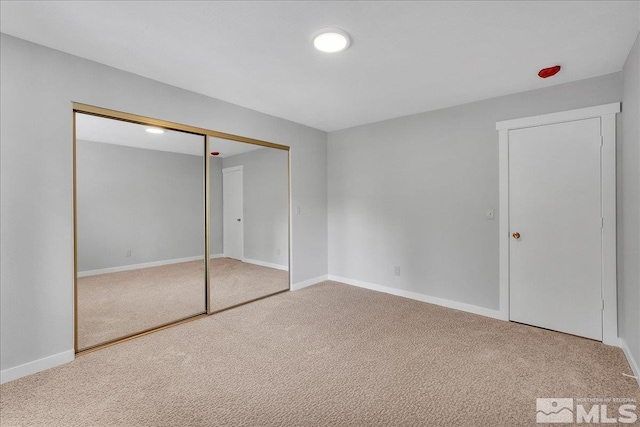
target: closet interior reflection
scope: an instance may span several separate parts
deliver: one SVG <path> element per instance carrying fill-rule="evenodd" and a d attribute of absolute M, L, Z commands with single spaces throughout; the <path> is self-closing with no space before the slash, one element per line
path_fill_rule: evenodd
<path fill-rule="evenodd" d="M 289 289 L 289 155 L 287 147 L 232 135 L 85 106 L 87 110 L 75 108 L 74 166 L 76 281 L 75 288 L 76 352 L 89 351 L 165 327 L 227 309 Z"/>

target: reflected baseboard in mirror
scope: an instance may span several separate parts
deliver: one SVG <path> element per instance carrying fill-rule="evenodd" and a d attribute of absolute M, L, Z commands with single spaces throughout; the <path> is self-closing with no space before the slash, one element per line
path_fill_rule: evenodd
<path fill-rule="evenodd" d="M 176 131 L 85 114 L 75 113 L 75 141 L 76 283 L 76 350 L 80 351 L 200 314 L 206 313 L 205 222 L 205 136 Z M 186 259 L 195 261 L 178 262 Z"/>

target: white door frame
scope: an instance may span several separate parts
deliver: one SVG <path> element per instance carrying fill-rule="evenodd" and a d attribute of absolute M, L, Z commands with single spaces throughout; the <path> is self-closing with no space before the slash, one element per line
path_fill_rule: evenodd
<path fill-rule="evenodd" d="M 500 300 L 499 309 L 502 320 L 509 321 L 509 294 L 510 260 L 509 253 L 510 243 L 509 204 L 509 130 L 594 118 L 601 118 L 602 153 L 601 160 L 601 192 L 603 225 L 602 230 L 602 256 L 603 344 L 618 346 L 617 315 L 617 295 L 616 248 L 616 113 L 620 112 L 620 102 L 536 116 L 496 122 L 496 129 L 499 133 L 499 193 L 500 197 L 499 208 L 500 276 Z"/>
<path fill-rule="evenodd" d="M 240 235 L 241 251 L 241 260 L 244 260 L 244 195 L 242 192 L 241 196 L 243 209 L 242 216 Z M 230 167 L 222 169 L 223 181 L 223 207 L 224 205 L 224 184 L 225 174 L 231 172 L 235 172 L 239 171 L 243 173 L 243 164 L 238 166 Z M 223 210 L 223 253 L 225 257 L 229 257 L 228 256 L 225 251 L 224 238 L 224 224 L 225 216 Z M 244 176 L 242 176 L 242 190 L 244 193 Z"/>

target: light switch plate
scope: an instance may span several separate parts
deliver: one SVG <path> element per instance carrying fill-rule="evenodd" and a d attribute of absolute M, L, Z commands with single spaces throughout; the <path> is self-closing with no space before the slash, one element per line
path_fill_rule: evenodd
<path fill-rule="evenodd" d="M 494 220 L 494 209 L 487 209 L 487 213 L 486 214 L 487 220 Z"/>

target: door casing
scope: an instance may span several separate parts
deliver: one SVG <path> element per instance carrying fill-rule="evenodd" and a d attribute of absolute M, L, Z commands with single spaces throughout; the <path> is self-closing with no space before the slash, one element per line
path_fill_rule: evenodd
<path fill-rule="evenodd" d="M 620 112 L 620 102 L 506 121 L 496 122 L 496 129 L 499 133 L 499 191 L 500 197 L 499 210 L 500 274 L 500 300 L 499 309 L 502 320 L 509 321 L 509 293 L 510 261 L 509 256 L 511 240 L 509 218 L 509 131 L 519 129 L 593 118 L 600 118 L 602 143 L 601 183 L 602 215 L 603 220 L 602 235 L 602 259 L 603 344 L 619 346 L 617 327 L 617 304 L 616 239 L 616 114 Z"/>

